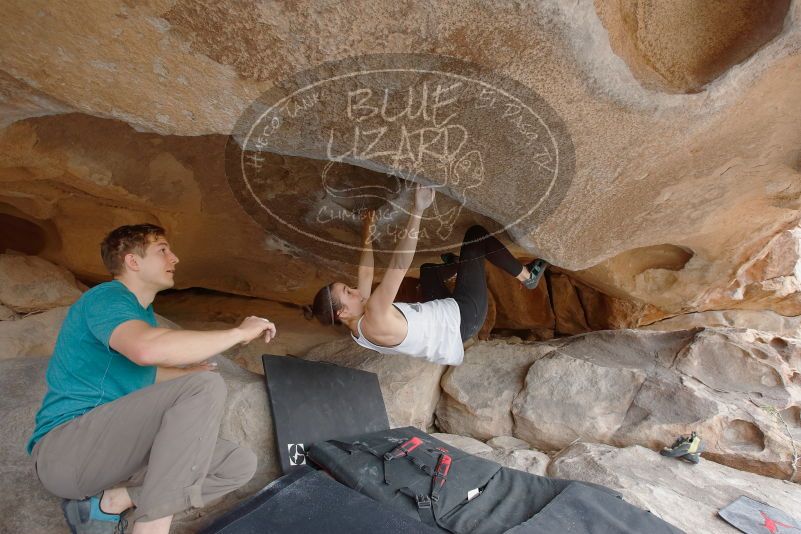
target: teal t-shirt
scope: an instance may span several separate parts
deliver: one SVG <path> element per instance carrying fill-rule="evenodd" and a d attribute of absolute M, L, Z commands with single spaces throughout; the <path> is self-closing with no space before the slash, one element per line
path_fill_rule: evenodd
<path fill-rule="evenodd" d="M 116 280 L 97 285 L 85 293 L 70 308 L 60 330 L 53 355 L 49 363 L 46 375 L 47 390 L 36 418 L 36 426 L 27 446 L 28 454 L 33 450 L 34 444 L 53 428 L 82 415 L 96 407 L 153 384 L 155 380 L 157 368 L 153 366 L 139 366 L 109 346 L 109 340 L 115 328 L 126 321 L 141 320 L 155 327 L 157 323 L 151 304 L 147 309 L 142 307 L 133 293 L 121 282 Z"/>

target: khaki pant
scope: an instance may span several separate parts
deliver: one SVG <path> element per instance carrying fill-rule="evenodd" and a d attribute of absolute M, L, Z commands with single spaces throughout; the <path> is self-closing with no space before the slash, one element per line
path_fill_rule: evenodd
<path fill-rule="evenodd" d="M 120 485 L 126 486 L 136 507 L 128 521 L 150 521 L 205 504 L 244 485 L 256 471 L 256 457 L 252 451 L 217 437 L 227 392 L 225 381 L 215 372 L 196 372 L 183 377 L 147 387 L 96 408 L 48 432 L 35 446 L 33 454 L 38 477 L 48 491 L 63 498 L 82 499 Z"/>

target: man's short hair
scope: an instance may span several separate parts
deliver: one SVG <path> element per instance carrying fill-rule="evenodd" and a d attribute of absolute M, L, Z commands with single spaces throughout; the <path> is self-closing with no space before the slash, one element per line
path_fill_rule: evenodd
<path fill-rule="evenodd" d="M 151 224 L 140 224 L 136 225 L 127 225 L 116 228 L 106 236 L 101 244 L 101 254 L 104 265 L 112 275 L 116 276 L 124 273 L 124 259 L 127 254 L 134 253 L 143 256 L 148 245 L 159 237 L 165 237 L 166 233 L 162 227 Z"/>

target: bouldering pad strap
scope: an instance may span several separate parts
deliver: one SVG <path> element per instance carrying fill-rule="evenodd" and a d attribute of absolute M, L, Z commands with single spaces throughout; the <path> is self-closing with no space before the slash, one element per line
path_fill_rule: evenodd
<path fill-rule="evenodd" d="M 398 490 L 403 494 L 413 499 L 417 507 L 418 514 L 422 522 L 433 527 L 439 527 L 433 512 L 433 504 L 431 499 L 428 495 L 415 493 L 409 487 L 405 487 Z"/>

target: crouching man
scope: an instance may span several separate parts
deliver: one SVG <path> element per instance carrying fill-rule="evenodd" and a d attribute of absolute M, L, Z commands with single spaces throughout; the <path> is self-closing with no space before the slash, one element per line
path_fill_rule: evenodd
<path fill-rule="evenodd" d="M 90 289 L 71 307 L 62 326 L 46 377 L 48 388 L 36 417 L 36 428 L 28 444 L 40 481 L 48 491 L 64 499 L 64 513 L 74 533 L 120 532 L 131 524 L 133 533 L 168 533 L 173 514 L 194 507 L 201 507 L 248 482 L 257 468 L 254 452 L 217 437 L 227 393 L 225 382 L 204 360 L 237 344 L 247 343 L 261 336 L 269 343 L 276 333 L 275 325 L 266 319 L 248 316 L 238 327 L 219 331 L 172 330 L 158 327 L 151 304 L 159 291 L 172 287 L 177 258 L 171 250 L 161 227 L 145 224 L 117 228 L 106 237 L 101 246 L 102 260 L 115 279 Z"/>

